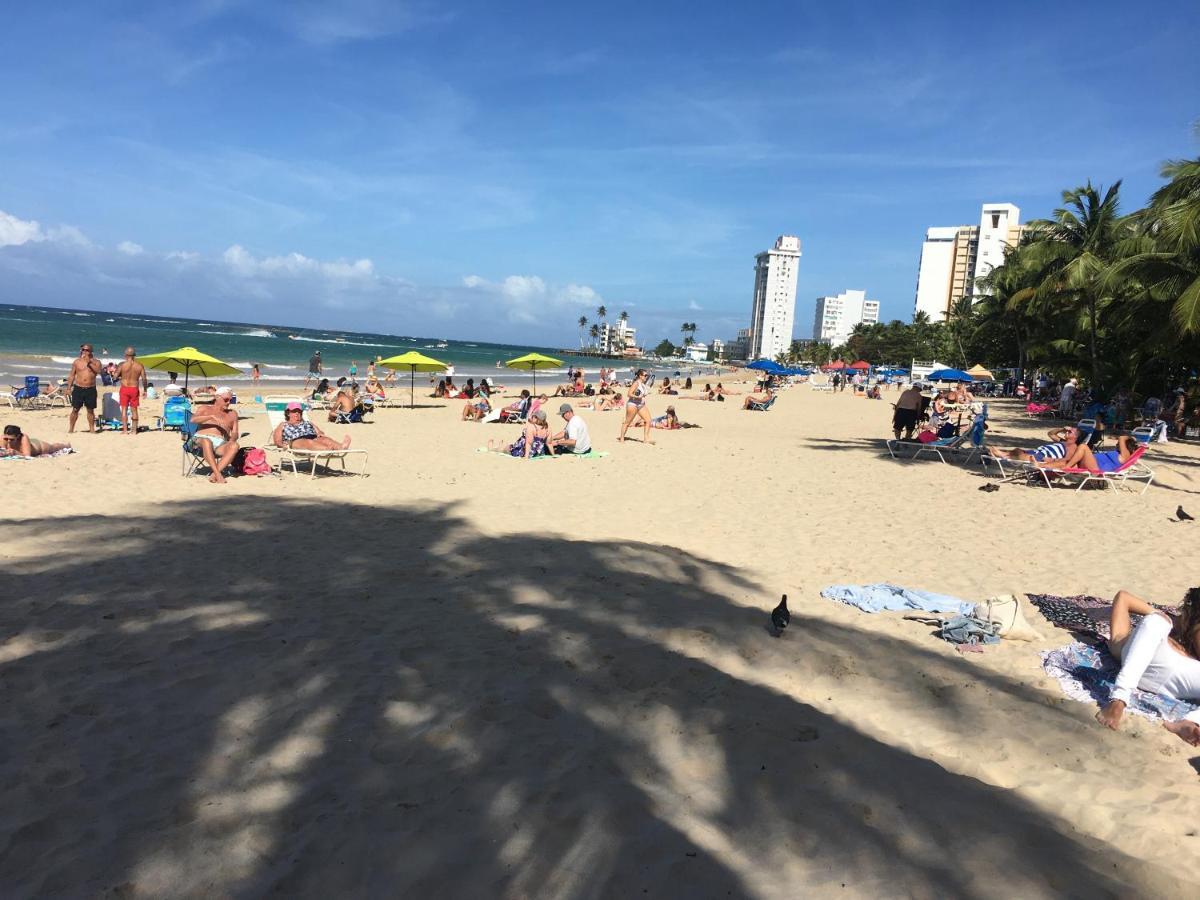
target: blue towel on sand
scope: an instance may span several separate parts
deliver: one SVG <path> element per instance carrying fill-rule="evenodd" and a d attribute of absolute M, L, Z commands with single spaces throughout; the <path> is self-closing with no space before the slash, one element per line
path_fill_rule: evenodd
<path fill-rule="evenodd" d="M 1078 641 L 1064 647 L 1041 653 L 1044 670 L 1058 681 L 1065 694 L 1075 700 L 1105 705 L 1110 698 L 1119 666 L 1109 652 L 1106 643 L 1094 648 Z M 1197 708 L 1194 704 L 1135 689 L 1127 706 L 1127 711 L 1150 718 L 1158 718 L 1173 721 L 1183 718 Z"/>
<path fill-rule="evenodd" d="M 866 585 L 835 585 L 827 587 L 821 592 L 824 597 L 851 605 L 869 613 L 874 613 L 886 610 L 919 610 L 931 612 L 953 612 L 963 615 L 972 615 L 976 605 L 954 597 L 921 590 L 909 589 L 888 584 Z"/>

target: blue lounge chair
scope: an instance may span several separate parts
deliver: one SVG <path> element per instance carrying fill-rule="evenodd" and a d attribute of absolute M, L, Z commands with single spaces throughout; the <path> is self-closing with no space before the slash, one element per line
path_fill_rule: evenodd
<path fill-rule="evenodd" d="M 190 421 L 191 403 L 186 397 L 180 396 L 168 397 L 164 402 L 163 414 L 156 419 L 156 426 L 159 430 L 172 429 L 180 430 L 185 423 Z"/>
<path fill-rule="evenodd" d="M 774 403 L 776 399 L 776 395 L 773 395 L 769 400 L 763 403 L 751 402 L 747 408 L 753 411 L 768 411 Z"/>

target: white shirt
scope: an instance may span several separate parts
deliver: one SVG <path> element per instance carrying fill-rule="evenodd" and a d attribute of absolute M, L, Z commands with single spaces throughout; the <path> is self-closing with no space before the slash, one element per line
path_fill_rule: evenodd
<path fill-rule="evenodd" d="M 591 450 L 590 436 L 585 422 L 577 415 L 573 415 L 570 421 L 566 423 L 565 431 L 567 439 L 575 441 L 573 452 L 583 454 Z"/>
<path fill-rule="evenodd" d="M 1200 702 L 1200 661 L 1172 648 L 1168 639 L 1173 623 L 1163 615 L 1155 613 L 1144 617 L 1133 631 L 1122 649 L 1122 663 L 1110 698 L 1128 703 L 1133 688 L 1192 703 Z M 1189 720 L 1200 722 L 1200 710 L 1196 710 L 1184 717 Z"/>

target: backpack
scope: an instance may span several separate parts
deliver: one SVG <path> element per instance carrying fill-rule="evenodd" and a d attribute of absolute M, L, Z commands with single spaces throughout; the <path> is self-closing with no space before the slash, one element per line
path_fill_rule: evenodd
<path fill-rule="evenodd" d="M 265 451 L 261 448 L 247 448 L 244 452 L 244 456 L 241 467 L 242 475 L 257 475 L 270 474 L 273 470 L 266 457 Z"/>

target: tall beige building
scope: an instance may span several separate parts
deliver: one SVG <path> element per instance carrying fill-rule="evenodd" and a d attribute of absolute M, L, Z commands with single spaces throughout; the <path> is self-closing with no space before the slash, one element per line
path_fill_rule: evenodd
<path fill-rule="evenodd" d="M 933 322 L 944 320 L 953 306 L 964 297 L 973 294 L 974 280 L 981 278 L 1002 262 L 1006 245 L 1016 245 L 1021 236 L 1020 210 L 1010 203 L 983 204 L 979 225 L 929 228 L 922 248 L 914 312 L 925 312 Z"/>

